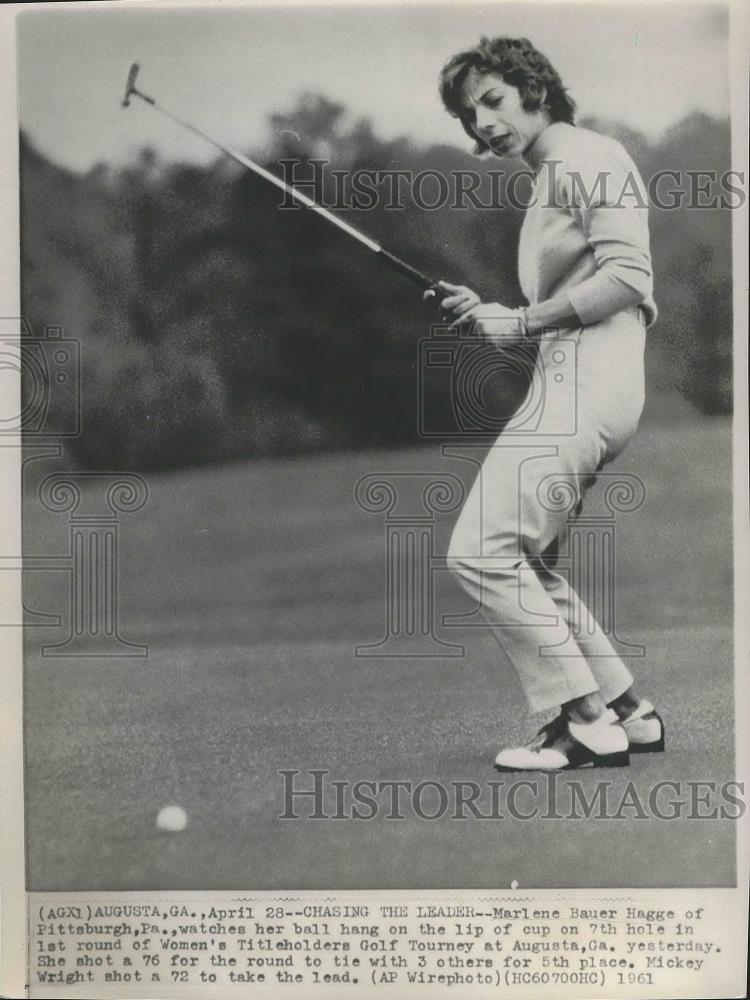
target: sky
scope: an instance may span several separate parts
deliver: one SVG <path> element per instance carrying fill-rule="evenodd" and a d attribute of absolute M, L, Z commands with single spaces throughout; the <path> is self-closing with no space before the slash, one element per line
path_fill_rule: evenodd
<path fill-rule="evenodd" d="M 162 158 L 208 162 L 216 152 L 136 100 L 128 110 L 120 107 L 130 63 L 140 62 L 139 88 L 227 145 L 246 151 L 258 149 L 268 137 L 268 114 L 289 109 L 302 92 L 319 92 L 344 103 L 354 117 L 370 117 L 377 134 L 386 139 L 406 134 L 418 143 L 447 142 L 469 148 L 469 141 L 442 108 L 437 92 L 437 74 L 448 56 L 475 43 L 481 35 L 525 35 L 552 60 L 577 103 L 581 114 L 618 120 L 653 137 L 691 111 L 698 109 L 723 118 L 729 114 L 726 16 L 718 4 L 624 2 L 518 2 L 261 7 L 256 4 L 164 7 L 141 2 L 128 7 L 74 8 L 64 4 L 22 11 L 17 22 L 19 120 L 35 146 L 57 163 L 82 171 L 101 161 L 117 164 L 132 161 L 145 144 L 153 146 Z"/>

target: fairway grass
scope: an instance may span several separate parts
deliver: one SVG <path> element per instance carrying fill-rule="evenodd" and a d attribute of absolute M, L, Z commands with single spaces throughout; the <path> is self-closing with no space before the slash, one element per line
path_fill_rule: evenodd
<path fill-rule="evenodd" d="M 451 471 L 459 467 L 434 448 L 249 463 L 147 477 L 151 496 L 142 511 L 120 517 L 120 630 L 123 638 L 149 646 L 147 659 L 65 659 L 40 656 L 40 645 L 63 641 L 65 628 L 28 628 L 26 646 L 26 761 L 29 888 L 36 890 L 446 888 L 570 887 L 734 885 L 734 828 L 731 821 L 635 819 L 632 809 L 618 819 L 421 819 L 409 810 L 402 820 L 280 820 L 285 801 L 279 769 L 328 771 L 331 780 L 496 781 L 492 763 L 498 746 L 527 738 L 536 721 L 526 716 L 517 682 L 486 629 L 445 629 L 440 636 L 465 648 L 464 655 L 447 659 L 355 657 L 354 645 L 377 642 L 384 633 L 384 515 L 361 510 L 353 499 L 356 482 L 370 472 Z M 667 724 L 667 753 L 635 757 L 629 768 L 558 776 L 560 787 L 575 779 L 591 794 L 595 779 L 609 780 L 612 800 L 620 800 L 630 781 L 645 799 L 656 781 L 729 781 L 733 776 L 732 553 L 729 421 L 692 418 L 690 423 L 646 424 L 613 468 L 640 476 L 647 490 L 643 508 L 617 520 L 617 612 L 619 637 L 644 646 L 647 654 L 630 664 L 641 690 L 659 706 Z M 61 515 L 41 514 L 30 482 L 25 511 L 27 554 L 65 553 L 69 527 Z M 28 573 L 25 607 L 50 614 L 65 614 L 65 573 Z M 440 573 L 435 602 L 442 613 L 470 608 L 452 580 Z M 156 830 L 156 814 L 170 802 L 186 809 L 188 828 L 173 835 Z M 444 553 L 454 513 L 436 520 L 436 551 Z"/>

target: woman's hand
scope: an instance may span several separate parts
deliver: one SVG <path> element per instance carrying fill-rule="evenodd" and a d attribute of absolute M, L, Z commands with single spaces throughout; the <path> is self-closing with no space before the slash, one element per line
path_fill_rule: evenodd
<path fill-rule="evenodd" d="M 449 294 L 441 300 L 440 307 L 449 318 L 455 320 L 463 316 L 467 311 L 481 303 L 479 296 L 466 286 L 456 285 L 441 280 L 437 284 L 438 288 Z M 425 299 L 433 297 L 435 293 L 431 289 L 424 294 Z"/>
<path fill-rule="evenodd" d="M 512 309 L 497 303 L 480 303 L 462 313 L 460 320 L 461 325 L 470 324 L 470 329 L 477 335 L 490 341 L 499 347 L 519 343 L 526 339 L 528 332 L 522 312 L 516 309 Z"/>
<path fill-rule="evenodd" d="M 482 303 L 478 295 L 466 286 L 454 285 L 445 281 L 439 281 L 437 287 L 450 293 L 441 303 L 441 308 L 454 323 L 463 325 L 470 324 L 475 335 L 486 338 L 499 346 L 521 342 L 527 334 L 523 319 L 518 310 L 511 309 L 498 303 Z M 425 300 L 434 297 L 436 293 L 429 289 L 423 296 Z"/>

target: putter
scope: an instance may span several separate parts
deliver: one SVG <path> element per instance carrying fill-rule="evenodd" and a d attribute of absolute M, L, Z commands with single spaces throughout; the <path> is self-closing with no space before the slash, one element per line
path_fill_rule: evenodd
<path fill-rule="evenodd" d="M 136 87 L 136 80 L 139 70 L 139 64 L 133 62 L 127 77 L 125 94 L 122 103 L 123 107 L 129 107 L 131 97 L 136 96 L 174 122 L 202 138 L 228 157 L 289 195 L 298 203 L 314 212 L 371 251 L 422 290 L 432 292 L 436 298 L 446 293 L 439 288 L 437 282 L 388 251 L 378 243 L 313 200 L 302 192 L 235 150 L 231 149 L 188 122 L 180 118 Z"/>

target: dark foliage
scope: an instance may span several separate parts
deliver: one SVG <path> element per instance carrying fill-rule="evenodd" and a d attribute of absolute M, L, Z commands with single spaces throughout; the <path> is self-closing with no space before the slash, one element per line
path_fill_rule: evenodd
<path fill-rule="evenodd" d="M 231 164 L 218 162 L 209 168 L 163 163 L 148 149 L 128 168 L 97 167 L 85 175 L 72 174 L 46 160 L 22 138 L 22 297 L 24 314 L 36 337 L 53 324 L 82 344 L 82 433 L 70 443 L 71 457 L 85 467 L 161 468 L 307 450 L 408 444 L 417 441 L 418 344 L 427 334 L 431 315 L 412 286 L 310 212 L 279 209 L 280 192 Z M 678 390 L 705 413 L 727 412 L 731 405 L 731 212 L 719 209 L 692 210 L 652 211 L 653 246 L 661 317 L 651 336 L 656 349 L 649 374 L 653 384 Z M 345 209 L 340 213 L 422 271 L 473 286 L 485 299 L 521 303 L 514 260 L 522 213 L 509 207 L 424 210 L 414 203 L 405 184 L 402 209 L 386 209 L 387 191 L 370 210 Z M 275 141 L 263 160 L 275 171 L 283 158 L 329 159 L 332 170 L 476 171 L 478 160 L 452 147 L 419 148 L 404 140 L 383 142 L 364 121 L 344 130 L 341 106 L 307 95 L 292 113 L 271 118 Z M 624 140 L 648 180 L 657 170 L 729 169 L 729 124 L 697 114 L 676 126 L 656 144 L 612 126 L 596 126 Z M 523 379 L 510 374 L 494 379 L 486 404 L 507 415 L 523 393 Z M 428 373 L 422 384 L 437 411 L 450 408 L 449 386 Z M 318 194 L 330 203 L 336 196 L 328 173 Z"/>

